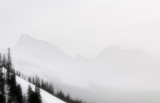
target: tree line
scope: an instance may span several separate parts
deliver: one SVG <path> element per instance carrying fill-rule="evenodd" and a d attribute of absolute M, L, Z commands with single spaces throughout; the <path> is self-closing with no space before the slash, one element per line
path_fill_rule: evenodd
<path fill-rule="evenodd" d="M 8 49 L 8 53 L 2 55 L 0 52 L 0 99 L 1 103 L 42 103 L 40 91 L 40 89 L 42 89 L 47 92 L 56 97 L 68 103 L 86 103 L 79 99 L 73 99 L 68 93 L 67 95 L 60 90 L 56 92 L 54 91 L 54 87 L 52 83 L 49 83 L 49 82 L 39 78 L 37 75 L 32 77 L 26 77 L 24 74 L 19 71 L 15 71 L 14 67 L 13 67 L 11 55 L 10 49 Z M 34 90 L 31 89 L 33 88 L 29 85 L 28 87 L 27 94 L 23 94 L 22 91 L 21 85 L 16 82 L 16 75 L 24 79 L 30 83 L 35 85 Z"/>
<path fill-rule="evenodd" d="M 30 86 L 28 86 L 28 90 L 27 95 L 22 93 L 22 90 L 21 85 L 16 82 L 16 74 L 13 66 L 12 61 L 10 50 L 9 48 L 8 51 L 7 55 L 5 54 L 1 55 L 1 52 L 0 55 L 0 102 L 3 103 L 42 103 L 41 99 L 40 90 L 39 86 L 37 85 L 35 85 L 35 90 L 34 92 Z M 38 80 L 34 81 L 37 82 L 37 81 Z"/>
<path fill-rule="evenodd" d="M 16 75 L 22 78 L 35 85 L 37 85 L 43 90 L 60 99 L 68 103 L 86 103 L 79 99 L 73 99 L 68 93 L 67 95 L 63 92 L 61 91 L 63 90 L 56 91 L 58 92 L 54 91 L 54 86 L 51 82 L 50 84 L 49 82 L 44 80 L 40 78 L 36 75 L 37 76 L 29 77 L 25 76 L 22 72 L 18 71 L 16 71 Z"/>

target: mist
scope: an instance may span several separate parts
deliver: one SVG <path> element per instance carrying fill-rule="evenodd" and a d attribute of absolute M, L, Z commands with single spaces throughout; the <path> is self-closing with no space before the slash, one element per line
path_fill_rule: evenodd
<path fill-rule="evenodd" d="M 16 0 L 13 1 L 9 0 L 6 1 L 0 1 L 0 14 L 1 12 L 0 21 L 0 27 L 1 28 L 0 35 L 4 36 L 0 40 L 1 47 L 13 47 L 15 43 L 19 38 L 23 34 L 28 34 L 35 38 L 51 42 L 61 48 L 64 52 L 73 57 L 78 54 L 85 56 L 87 58 L 93 59 L 104 49 L 108 46 L 112 45 L 116 45 L 121 47 L 125 49 L 142 49 L 149 53 L 154 55 L 159 54 L 160 50 L 159 46 L 160 40 L 159 32 L 160 33 L 159 26 L 160 19 L 159 6 L 160 2 L 157 0 L 136 0 L 132 1 L 124 0 L 80 0 L 82 1 L 74 0 L 49 0 L 45 1 L 41 0 L 29 1 L 31 0 L 26 1 Z"/>
<path fill-rule="evenodd" d="M 159 81 L 160 63 L 160 28 L 160 1 L 158 0 L 89 0 L 33 0 L 22 1 L 20 0 L 6 0 L 4 1 L 0 0 L 0 46 L 2 52 L 4 48 L 12 47 L 13 61 L 16 69 L 21 71 L 30 76 L 37 74 L 46 80 L 49 80 L 55 84 L 56 89 L 62 89 L 65 93 L 69 93 L 77 98 L 80 98 L 89 103 L 160 103 L 160 85 Z"/>
<path fill-rule="evenodd" d="M 159 62 L 160 58 L 156 57 L 156 58 L 143 50 L 139 49 L 123 49 L 118 46 L 110 46 L 105 48 L 96 58 L 91 60 L 79 55 L 75 57 L 70 56 L 65 53 L 59 48 L 55 45 L 53 45 L 48 42 L 40 40 L 37 40 L 27 35 L 22 35 L 16 44 L 13 49 L 13 55 L 15 67 L 18 70 L 23 71 L 26 75 L 31 76 L 35 74 L 39 75 L 40 77 L 53 82 L 56 89 L 57 90 L 61 89 L 62 90 L 76 98 L 80 98 L 90 103 L 108 103 L 106 102 L 113 103 L 155 103 L 160 101 L 159 97 L 160 95 L 160 82 L 158 82 L 160 77 L 159 75 L 160 69 L 159 71 L 160 66 Z"/>

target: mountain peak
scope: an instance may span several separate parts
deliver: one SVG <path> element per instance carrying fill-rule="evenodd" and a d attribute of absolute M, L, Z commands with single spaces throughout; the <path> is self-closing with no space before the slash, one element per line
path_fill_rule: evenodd
<path fill-rule="evenodd" d="M 24 34 L 22 35 L 21 35 L 20 39 L 19 39 L 14 47 L 14 50 L 19 53 L 19 52 L 23 53 L 27 53 L 31 55 L 31 56 L 35 55 L 33 56 L 37 57 L 35 56 L 47 59 L 50 58 L 56 58 L 56 57 L 60 59 L 62 58 L 67 59 L 65 58 L 69 59 L 68 58 L 70 59 L 70 56 L 69 56 L 65 53 L 59 48 L 57 46 L 50 43 L 46 41 L 41 40 L 37 40 L 37 39 L 31 37 L 31 36 Z"/>
<path fill-rule="evenodd" d="M 32 37 L 26 34 L 22 34 L 20 37 L 20 41 L 21 40 L 34 39 Z"/>
<path fill-rule="evenodd" d="M 32 45 L 35 44 L 36 40 L 30 36 L 26 34 L 22 34 L 24 35 L 21 35 L 18 41 L 16 42 L 15 47 L 22 47 L 31 46 L 32 43 Z"/>

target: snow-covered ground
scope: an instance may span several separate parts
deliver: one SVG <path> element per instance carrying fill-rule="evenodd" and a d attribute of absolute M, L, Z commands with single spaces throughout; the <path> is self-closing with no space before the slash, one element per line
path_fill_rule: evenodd
<path fill-rule="evenodd" d="M 61 100 L 55 97 L 48 93 L 43 90 L 41 90 L 42 103 L 66 103 Z M 23 93 L 27 94 L 25 93 L 27 93 L 28 86 L 29 84 L 32 88 L 33 91 L 34 89 L 36 87 L 32 84 L 17 76 L 16 77 L 17 83 L 21 85 Z"/>
<path fill-rule="evenodd" d="M 160 103 L 160 82 L 158 82 L 160 77 L 159 72 L 160 74 L 160 62 L 159 64 L 160 58 L 156 59 L 149 54 L 142 50 L 129 50 L 121 48 L 117 46 L 112 46 L 108 47 L 101 52 L 94 60 L 89 60 L 79 55 L 74 58 L 66 54 L 59 48 L 55 45 L 53 45 L 45 41 L 35 39 L 27 35 L 23 35 L 18 41 L 12 50 L 13 62 L 15 69 L 20 71 L 27 76 L 33 76 L 37 75 L 42 78 L 46 81 L 52 82 L 54 84 L 55 90 L 62 90 L 66 94 L 70 94 L 74 98 L 78 98 L 89 103 L 155 103 L 154 101 Z"/>

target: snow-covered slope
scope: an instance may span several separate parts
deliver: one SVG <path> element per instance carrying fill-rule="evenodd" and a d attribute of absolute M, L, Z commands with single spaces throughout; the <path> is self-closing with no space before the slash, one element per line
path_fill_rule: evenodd
<path fill-rule="evenodd" d="M 42 103 L 66 103 L 61 100 L 55 97 L 48 93 L 43 90 L 39 90 L 41 91 Z M 35 87 L 33 84 L 32 84 L 17 76 L 16 75 L 16 79 L 17 83 L 21 85 L 23 93 L 27 94 L 25 93 L 27 93 L 28 86 L 30 85 L 32 88 L 33 91 Z"/>
<path fill-rule="evenodd" d="M 33 39 L 31 36 L 23 35 L 17 43 L 13 49 L 12 54 L 13 52 L 14 65 L 17 70 L 19 70 L 27 75 L 33 76 L 35 74 L 44 79 L 48 81 L 53 83 L 56 89 L 60 89 L 66 93 L 69 93 L 74 98 L 78 98 L 90 103 L 104 103 L 108 102 L 121 103 L 137 103 L 153 103 L 154 100 L 159 101 L 160 93 L 159 95 L 160 86 L 160 82 L 158 82 L 160 77 L 159 73 L 160 71 L 160 63 L 153 58 L 148 54 L 141 50 L 128 50 L 115 46 L 108 47 L 102 51 L 100 55 L 94 60 L 88 60 L 78 55 L 75 59 L 69 56 L 56 46 L 44 41 L 40 40 Z M 126 98 L 130 98 L 127 102 Z"/>

